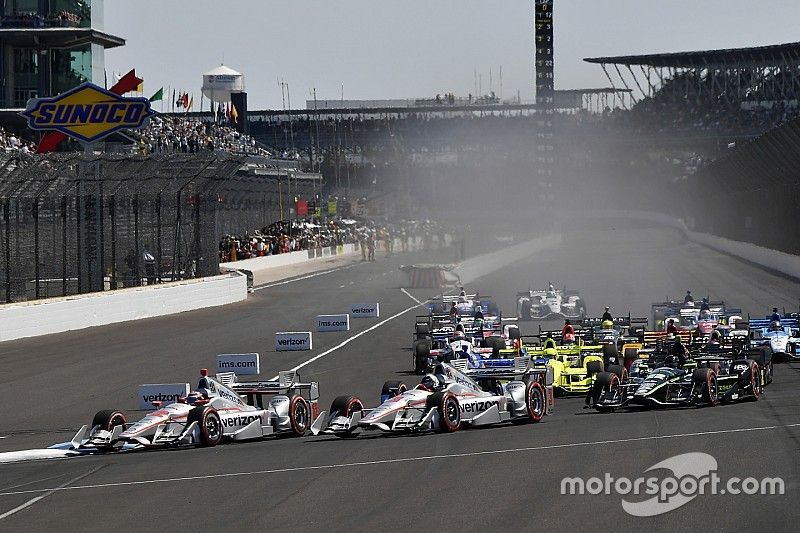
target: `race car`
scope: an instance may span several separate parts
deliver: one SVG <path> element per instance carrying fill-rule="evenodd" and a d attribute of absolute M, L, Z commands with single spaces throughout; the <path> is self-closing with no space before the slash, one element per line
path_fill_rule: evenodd
<path fill-rule="evenodd" d="M 494 334 L 486 336 L 476 334 L 455 336 L 456 332 L 449 332 L 444 338 L 439 332 L 428 337 L 415 340 L 412 351 L 414 369 L 416 373 L 423 374 L 431 371 L 440 362 L 448 363 L 457 359 L 467 359 L 472 367 L 478 368 L 512 366 L 511 359 L 525 353 L 518 327 L 514 324 L 505 324 L 502 334 Z"/>
<path fill-rule="evenodd" d="M 634 362 L 629 372 L 604 372 L 597 375 L 591 394 L 593 407 L 600 412 L 611 411 L 627 405 L 654 406 L 668 406 L 697 405 L 714 406 L 721 402 L 729 402 L 747 399 L 757 400 L 768 382 L 763 354 L 757 354 L 758 360 L 746 357 L 753 352 L 724 349 L 719 349 L 697 354 L 682 366 L 678 366 L 677 359 L 666 351 L 652 353 L 649 358 Z"/>
<path fill-rule="evenodd" d="M 427 304 L 428 314 L 435 315 L 449 315 L 454 303 L 460 317 L 473 317 L 479 309 L 483 315 L 485 321 L 492 322 L 499 322 L 501 315 L 499 308 L 496 303 L 491 300 L 489 296 L 481 296 L 477 293 L 473 294 L 468 294 L 462 291 L 461 295 L 443 295 Z"/>
<path fill-rule="evenodd" d="M 671 320 L 679 331 L 691 331 L 706 335 L 719 326 L 727 327 L 730 322 L 741 318 L 742 309 L 727 307 L 724 301 L 711 301 L 704 299 L 709 309 L 701 310 L 703 303 L 669 301 L 652 303 L 653 322 L 656 330 L 665 330 Z"/>
<path fill-rule="evenodd" d="M 312 432 L 348 437 L 360 430 L 377 430 L 394 433 L 431 431 L 444 432 L 455 432 L 464 425 L 477 426 L 513 421 L 539 422 L 543 416 L 552 412 L 553 401 L 552 386 L 547 372 L 531 368 L 529 358 L 521 357 L 514 368 L 504 369 L 460 370 L 454 365 L 441 363 L 413 389 L 408 389 L 404 383 L 395 381 L 385 382 L 381 392 L 382 403 L 377 408 L 365 409 L 362 401 L 357 396 L 340 396 L 335 398 L 323 421 L 313 423 Z"/>
<path fill-rule="evenodd" d="M 128 423 L 123 413 L 117 410 L 102 410 L 96 413 L 91 424 L 83 426 L 70 442 L 55 445 L 50 448 L 71 450 L 79 454 L 101 453 L 186 445 L 215 446 L 225 440 L 234 441 L 255 439 L 278 433 L 300 436 L 305 435 L 313 420 L 320 416 L 318 404 L 319 392 L 318 382 L 301 383 L 296 372 L 281 372 L 276 381 L 238 382 L 235 373 L 222 373 L 210 378 L 206 369 L 202 369 L 197 389 L 177 402 L 166 405 L 157 405 L 157 409 L 135 423 Z"/>
<path fill-rule="evenodd" d="M 749 319 L 751 346 L 769 346 L 773 354 L 781 359 L 800 358 L 800 323 L 796 314 L 790 315 L 784 314 L 779 321 L 775 321 L 770 317 L 763 319 Z"/>
<path fill-rule="evenodd" d="M 629 316 L 614 318 L 610 321 L 597 317 L 588 317 L 583 319 L 580 324 L 583 331 L 583 336 L 586 341 L 590 343 L 602 345 L 608 344 L 617 346 L 617 350 L 622 350 L 623 345 L 631 343 L 642 343 L 647 325 L 647 318 L 637 318 Z"/>
<path fill-rule="evenodd" d="M 527 353 L 532 359 L 535 367 L 553 369 L 553 388 L 557 395 L 584 394 L 591 388 L 595 376 L 606 369 L 609 364 L 618 364 L 616 346 L 593 344 L 584 344 L 583 340 L 579 337 L 576 343 L 558 345 L 552 335 L 545 338 L 543 346 L 528 348 Z"/>
<path fill-rule="evenodd" d="M 580 296 L 578 291 L 568 291 L 565 287 L 561 289 L 555 289 L 551 283 L 546 290 L 530 290 L 517 293 L 517 316 L 519 320 L 544 320 L 560 318 L 581 319 L 586 316 L 586 304 Z"/>

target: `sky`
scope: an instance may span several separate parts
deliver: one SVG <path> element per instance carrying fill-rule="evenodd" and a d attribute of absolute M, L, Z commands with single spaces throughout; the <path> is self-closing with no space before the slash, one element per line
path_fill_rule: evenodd
<path fill-rule="evenodd" d="M 355 99 L 422 98 L 452 91 L 457 97 L 475 93 L 475 72 L 480 75 L 483 94 L 488 92 L 491 69 L 492 89 L 506 99 L 520 94 L 523 101 L 533 99 L 533 0 L 105 0 L 105 31 L 127 39 L 126 46 L 106 51 L 107 73 L 135 70 L 145 81 L 144 93 L 150 94 L 163 86 L 191 92 L 199 102 L 202 73 L 222 63 L 244 74 L 250 109 L 278 109 L 283 106 L 279 80 L 289 84 L 292 108 L 304 108 L 314 88 L 319 99 Z M 555 0 L 556 89 L 609 86 L 601 67 L 581 61 L 586 57 L 752 46 L 800 41 L 800 1 L 790 0 Z M 498 76 L 502 66 L 502 94 Z"/>

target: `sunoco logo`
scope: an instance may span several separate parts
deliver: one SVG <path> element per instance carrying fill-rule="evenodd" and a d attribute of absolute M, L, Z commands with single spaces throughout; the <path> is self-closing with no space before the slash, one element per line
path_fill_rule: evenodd
<path fill-rule="evenodd" d="M 29 100 L 27 109 L 20 114 L 28 120 L 28 126 L 34 130 L 55 130 L 81 141 L 93 142 L 122 129 L 140 129 L 149 117 L 155 114 L 147 98 L 126 98 L 113 93 L 91 83 L 85 83 L 56 97 Z"/>

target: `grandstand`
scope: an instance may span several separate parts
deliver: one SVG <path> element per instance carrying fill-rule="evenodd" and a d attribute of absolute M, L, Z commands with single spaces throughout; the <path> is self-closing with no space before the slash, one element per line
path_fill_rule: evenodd
<path fill-rule="evenodd" d="M 770 46 L 625 56 L 586 58 L 586 62 L 600 65 L 612 86 L 630 90 L 632 104 L 621 101 L 622 106 L 631 110 L 633 115 L 645 117 L 657 129 L 674 131 L 701 130 L 711 134 L 724 134 L 735 133 L 746 136 L 758 135 L 798 114 L 798 92 L 800 88 L 800 43 L 788 43 Z"/>

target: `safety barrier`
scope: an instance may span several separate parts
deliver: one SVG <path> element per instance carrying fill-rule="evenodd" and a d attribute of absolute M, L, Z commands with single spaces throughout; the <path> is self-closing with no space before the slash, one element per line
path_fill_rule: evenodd
<path fill-rule="evenodd" d="M 783 274 L 800 279 L 800 256 L 760 246 L 747 242 L 732 240 L 716 235 L 693 231 L 688 228 L 684 221 L 664 214 L 640 211 L 587 211 L 579 215 L 583 218 L 590 219 L 602 218 L 607 219 L 621 219 L 642 220 L 673 228 L 681 232 L 691 241 Z"/>
<path fill-rule="evenodd" d="M 115 323 L 167 315 L 198 309 L 218 306 L 245 300 L 247 296 L 247 281 L 245 276 L 235 273 L 163 284 L 27 302 L 0 305 L 0 341 L 4 341 L 62 332 Z"/>

